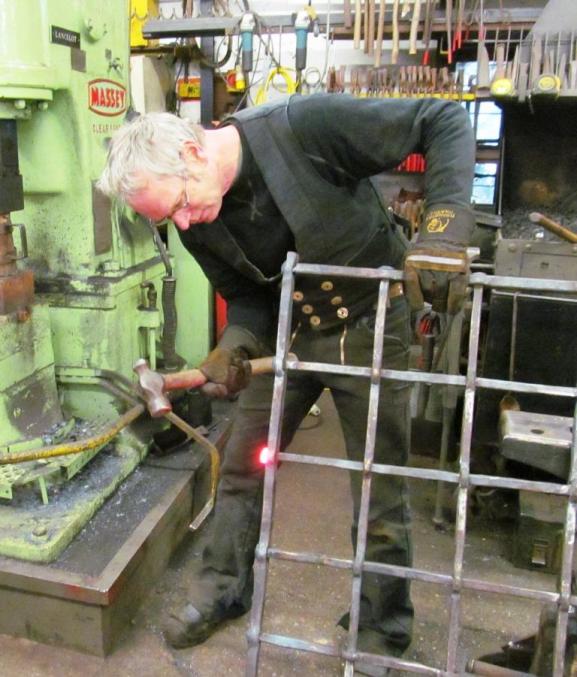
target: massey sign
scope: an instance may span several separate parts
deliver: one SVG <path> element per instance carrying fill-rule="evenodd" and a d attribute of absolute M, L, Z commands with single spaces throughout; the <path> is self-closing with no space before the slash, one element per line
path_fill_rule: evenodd
<path fill-rule="evenodd" d="M 90 110 L 99 115 L 111 117 L 124 113 L 127 107 L 127 101 L 126 90 L 124 86 L 114 81 L 106 79 L 98 79 L 88 82 L 88 102 Z"/>

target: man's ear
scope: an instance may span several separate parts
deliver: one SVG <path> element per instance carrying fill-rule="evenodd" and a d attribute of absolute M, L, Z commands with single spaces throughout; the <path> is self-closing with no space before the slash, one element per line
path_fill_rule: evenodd
<path fill-rule="evenodd" d="M 206 162 L 207 157 L 205 149 L 197 142 L 193 140 L 187 140 L 183 145 L 180 155 L 188 166 L 189 162 L 194 164 Z"/>

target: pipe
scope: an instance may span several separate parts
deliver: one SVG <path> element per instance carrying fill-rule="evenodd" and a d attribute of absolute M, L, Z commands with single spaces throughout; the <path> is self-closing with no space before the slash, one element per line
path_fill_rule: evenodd
<path fill-rule="evenodd" d="M 37 460 L 60 456 L 77 454 L 103 445 L 115 436 L 116 434 L 136 420 L 145 410 L 145 404 L 137 404 L 130 409 L 118 418 L 116 422 L 102 432 L 80 441 L 48 446 L 41 449 L 16 454 L 0 455 L 0 465 L 8 465 Z"/>

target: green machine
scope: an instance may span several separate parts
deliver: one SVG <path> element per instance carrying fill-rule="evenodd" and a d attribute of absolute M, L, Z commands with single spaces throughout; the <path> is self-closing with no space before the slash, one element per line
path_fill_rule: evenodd
<path fill-rule="evenodd" d="M 129 106 L 129 0 L 0 0 L 0 289 L 0 555 L 47 563 L 56 558 L 145 454 L 149 438 L 130 423 L 137 413 L 128 396 L 134 361 L 144 356 L 153 367 L 178 368 L 182 363 L 175 350 L 176 330 L 172 257 L 161 256 L 144 222 L 114 206 L 94 188 L 105 161 L 107 137 L 123 122 Z M 196 327 L 207 325 L 208 287 L 195 270 L 186 285 L 198 298 Z M 199 342 L 188 347 L 187 361 L 198 359 L 208 346 L 208 333 L 203 331 Z M 192 294 L 180 294 L 189 307 L 195 302 Z M 193 333 L 184 320 L 183 333 Z"/>

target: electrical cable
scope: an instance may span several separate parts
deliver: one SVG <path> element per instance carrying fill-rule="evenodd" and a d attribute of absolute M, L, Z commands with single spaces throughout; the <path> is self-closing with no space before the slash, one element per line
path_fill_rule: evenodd
<path fill-rule="evenodd" d="M 326 41 L 325 59 L 323 69 L 321 74 L 320 83 L 316 88 L 322 87 L 325 81 L 328 69 L 329 55 L 329 51 L 331 42 L 330 35 L 331 8 L 331 0 L 327 0 L 327 9 L 326 32 Z"/>
<path fill-rule="evenodd" d="M 295 94 L 297 86 L 296 82 L 292 77 L 287 69 L 280 67 L 275 67 L 270 70 L 263 85 L 258 90 L 255 99 L 255 104 L 258 105 L 265 103 L 268 91 L 271 84 L 277 91 L 281 91 L 274 84 L 274 80 L 277 75 L 280 75 L 284 80 L 286 84 L 286 92 L 283 91 L 283 94 Z"/>
<path fill-rule="evenodd" d="M 266 56 L 270 58 L 274 65 L 281 69 L 281 64 L 279 60 L 275 57 L 274 52 L 271 46 L 271 36 L 269 32 L 268 37 L 268 46 L 262 36 L 261 28 L 261 24 L 262 25 L 259 17 L 255 14 L 256 24 L 256 28 L 255 32 L 260 42 L 264 48 Z"/>
<path fill-rule="evenodd" d="M 226 52 L 223 58 L 217 61 L 213 61 L 210 59 L 200 50 L 201 56 L 199 60 L 201 64 L 213 70 L 216 70 L 223 67 L 230 58 L 232 54 L 232 36 L 230 35 L 225 36 L 216 50 L 217 55 L 220 47 L 224 42 L 224 40 L 228 37 L 227 47 Z"/>

